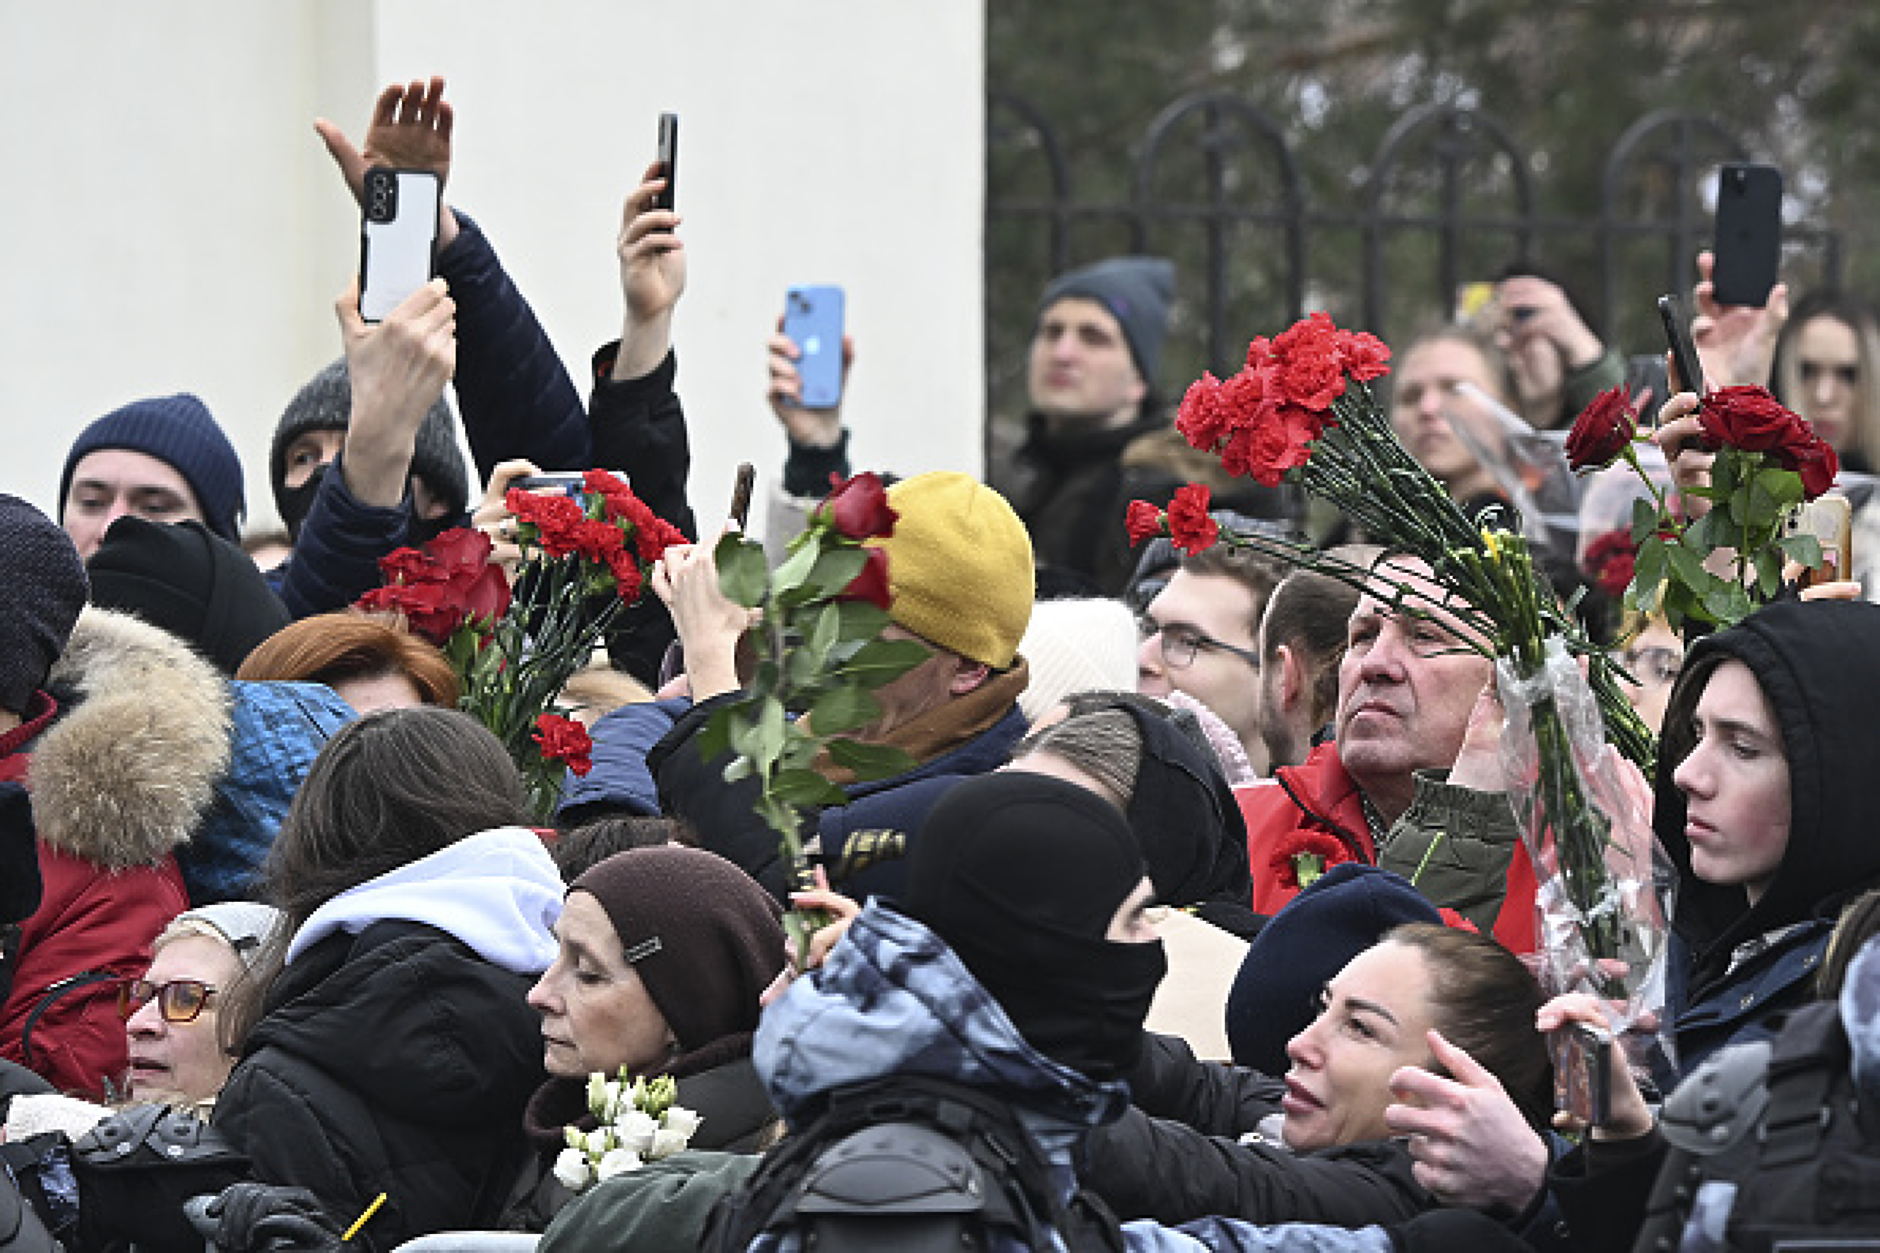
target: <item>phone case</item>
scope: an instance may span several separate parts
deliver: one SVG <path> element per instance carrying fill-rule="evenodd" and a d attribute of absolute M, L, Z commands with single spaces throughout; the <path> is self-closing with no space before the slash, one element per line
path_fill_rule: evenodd
<path fill-rule="evenodd" d="M 840 403 L 842 386 L 842 346 L 844 323 L 844 292 L 839 286 L 793 286 L 787 291 L 783 333 L 802 350 L 797 365 L 801 381 L 801 406 L 812 409 L 834 408 Z"/>
<path fill-rule="evenodd" d="M 659 118 L 658 139 L 658 159 L 663 167 L 662 173 L 667 185 L 656 195 L 652 208 L 671 211 L 676 205 L 679 136 L 678 115 L 673 113 L 662 113 Z"/>
<path fill-rule="evenodd" d="M 1712 280 L 1716 302 L 1725 305 L 1759 307 L 1765 304 L 1778 275 L 1781 246 L 1782 175 L 1775 166 L 1740 163 L 1723 164 L 1719 173 Z"/>
<path fill-rule="evenodd" d="M 367 323 L 380 322 L 433 275 L 441 187 L 434 172 L 376 167 L 366 171 L 361 233 L 360 286 L 360 314 Z"/>

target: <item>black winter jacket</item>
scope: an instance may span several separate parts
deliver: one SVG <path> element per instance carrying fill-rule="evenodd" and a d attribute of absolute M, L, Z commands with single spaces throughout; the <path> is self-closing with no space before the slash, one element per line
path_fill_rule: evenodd
<path fill-rule="evenodd" d="M 349 1224 L 383 1190 L 388 1200 L 354 1241 L 382 1251 L 423 1233 L 490 1225 L 530 1148 L 519 1131 L 526 1102 L 543 1079 L 539 1015 L 524 1001 L 531 979 L 488 963 L 457 939 L 425 925 L 385 920 L 356 935 L 335 934 L 315 944 L 285 969 L 268 994 L 265 1011 L 216 1106 L 213 1124 L 250 1158 L 258 1181 L 308 1187 L 338 1221 Z"/>

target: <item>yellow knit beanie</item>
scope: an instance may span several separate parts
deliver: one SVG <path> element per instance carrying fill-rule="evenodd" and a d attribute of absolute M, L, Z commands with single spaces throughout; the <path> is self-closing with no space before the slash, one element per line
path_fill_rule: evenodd
<path fill-rule="evenodd" d="M 888 489 L 888 499 L 898 515 L 892 536 L 878 543 L 887 552 L 891 599 L 890 618 L 900 626 L 969 660 L 1002 670 L 1012 664 L 1032 611 L 1035 584 L 1032 545 L 1024 524 L 1000 493 L 959 472 L 930 472 L 900 481 Z"/>

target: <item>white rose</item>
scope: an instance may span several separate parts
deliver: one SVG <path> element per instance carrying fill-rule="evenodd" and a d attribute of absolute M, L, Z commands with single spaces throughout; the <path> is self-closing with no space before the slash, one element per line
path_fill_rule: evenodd
<path fill-rule="evenodd" d="M 598 1158 L 617 1145 L 611 1138 L 608 1129 L 604 1127 L 586 1134 L 584 1147 L 590 1157 Z"/>
<path fill-rule="evenodd" d="M 586 1092 L 586 1104 L 589 1112 L 598 1118 L 605 1118 L 610 1101 L 613 1095 L 612 1088 L 603 1074 L 597 1072 L 590 1075 Z"/>
<path fill-rule="evenodd" d="M 610 1150 L 601 1158 L 596 1169 L 598 1177 L 602 1182 L 617 1175 L 639 1169 L 643 1162 L 638 1152 L 624 1148 Z"/>
<path fill-rule="evenodd" d="M 646 1156 L 650 1160 L 659 1160 L 684 1150 L 688 1143 L 690 1134 L 666 1128 L 660 1130 L 654 1135 L 651 1146 Z"/>
<path fill-rule="evenodd" d="M 664 1116 L 663 1125 L 666 1130 L 676 1132 L 689 1139 L 696 1131 L 702 1120 L 701 1116 L 694 1111 L 676 1105 L 669 1108 Z"/>
<path fill-rule="evenodd" d="M 651 1116 L 635 1108 L 627 1113 L 613 1126 L 621 1147 L 643 1154 L 648 1151 L 660 1126 Z"/>
<path fill-rule="evenodd" d="M 571 1191 L 581 1191 L 591 1182 L 592 1176 L 586 1155 L 579 1149 L 570 1148 L 560 1151 L 552 1168 L 555 1178 Z"/>

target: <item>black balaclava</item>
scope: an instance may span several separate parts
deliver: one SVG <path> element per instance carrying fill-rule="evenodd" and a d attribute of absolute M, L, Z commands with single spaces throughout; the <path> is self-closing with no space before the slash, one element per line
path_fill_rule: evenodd
<path fill-rule="evenodd" d="M 1844 899 L 1880 881 L 1880 841 L 1873 837 L 1869 790 L 1880 773 L 1880 737 L 1871 732 L 1872 710 L 1880 689 L 1880 605 L 1863 602 L 1779 602 L 1761 609 L 1735 627 L 1703 638 L 1693 646 L 1668 703 L 1659 758 L 1653 825 L 1678 874 L 1673 927 L 1694 951 L 1693 996 L 1727 973 L 1733 948 L 1754 937 L 1813 918 L 1833 918 Z M 1778 724 L 1789 769 L 1791 821 L 1788 845 L 1773 880 L 1753 908 L 1740 885 L 1714 885 L 1695 878 L 1686 832 L 1686 803 L 1672 776 L 1692 746 L 1691 718 L 1698 699 L 1722 661 L 1739 660 L 1750 668 Z"/>
<path fill-rule="evenodd" d="M 1082 787 L 1044 776 L 1007 771 L 966 780 L 948 791 L 930 813 L 913 848 L 902 910 L 938 933 L 1004 1010 L 1027 1041 L 1041 1053 L 1096 1080 L 1112 1079 L 1135 1063 L 1142 1047 L 1142 1023 L 1167 966 L 1161 942 L 1117 943 L 1103 938 L 1114 915 L 1146 876 L 1142 855 L 1128 824 L 1112 805 Z"/>

